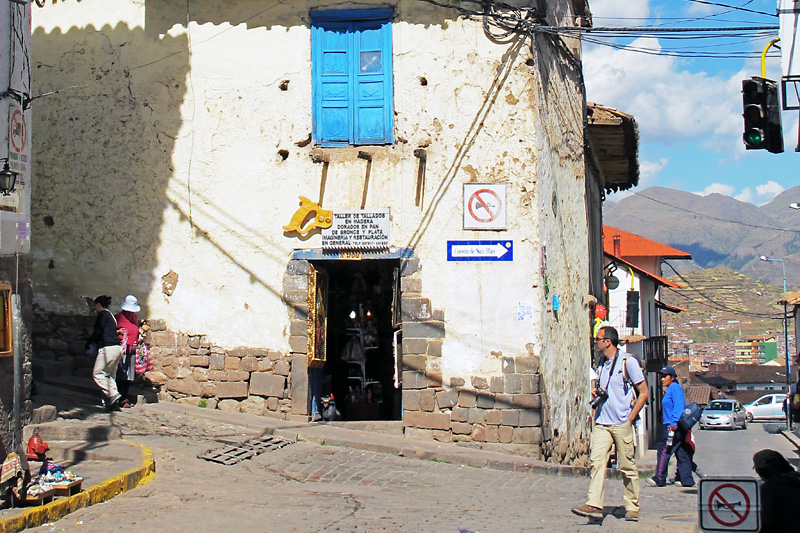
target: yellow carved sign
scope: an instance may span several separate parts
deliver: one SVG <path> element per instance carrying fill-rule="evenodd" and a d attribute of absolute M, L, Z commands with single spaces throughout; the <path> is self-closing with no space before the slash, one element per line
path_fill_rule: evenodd
<path fill-rule="evenodd" d="M 332 224 L 332 211 L 322 209 L 318 204 L 303 196 L 299 196 L 301 201 L 300 207 L 294 214 L 289 224 L 282 227 L 286 231 L 294 231 L 304 236 L 314 229 L 319 228 L 329 228 Z M 303 224 L 313 212 L 315 216 L 309 220 L 305 227 L 302 227 Z"/>

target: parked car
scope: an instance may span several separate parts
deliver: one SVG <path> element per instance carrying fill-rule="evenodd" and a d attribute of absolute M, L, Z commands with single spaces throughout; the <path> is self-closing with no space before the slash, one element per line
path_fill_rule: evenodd
<path fill-rule="evenodd" d="M 730 399 L 717 399 L 711 401 L 704 409 L 699 422 L 699 429 L 718 428 L 726 428 L 735 429 L 739 427 L 746 430 L 747 424 L 747 413 L 738 401 Z"/>
<path fill-rule="evenodd" d="M 780 419 L 785 419 L 785 413 L 783 410 L 783 403 L 787 394 L 779 393 L 781 394 L 767 394 L 744 406 L 747 413 L 747 421 L 751 422 L 755 420 Z"/>

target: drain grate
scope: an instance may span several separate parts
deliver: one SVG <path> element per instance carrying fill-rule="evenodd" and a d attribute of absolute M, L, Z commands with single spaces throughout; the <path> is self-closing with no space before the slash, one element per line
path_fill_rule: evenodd
<path fill-rule="evenodd" d="M 230 466 L 252 458 L 262 453 L 279 449 L 293 443 L 292 441 L 271 435 L 263 435 L 259 437 L 240 443 L 227 445 L 221 448 L 206 451 L 198 455 L 198 458 Z"/>

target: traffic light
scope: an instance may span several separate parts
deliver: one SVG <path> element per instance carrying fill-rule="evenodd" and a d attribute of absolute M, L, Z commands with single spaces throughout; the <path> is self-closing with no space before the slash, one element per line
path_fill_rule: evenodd
<path fill-rule="evenodd" d="M 781 111 L 778 94 L 778 87 L 776 82 L 761 77 L 753 77 L 742 82 L 744 129 L 743 139 L 746 149 L 765 149 L 773 153 L 780 153 L 784 151 L 781 118 Z"/>

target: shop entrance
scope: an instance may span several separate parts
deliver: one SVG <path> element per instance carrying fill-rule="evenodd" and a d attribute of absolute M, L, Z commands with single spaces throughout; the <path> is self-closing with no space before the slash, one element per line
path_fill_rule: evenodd
<path fill-rule="evenodd" d="M 343 420 L 400 420 L 402 416 L 399 349 L 399 319 L 397 315 L 399 298 L 399 261 L 395 259 L 310 261 L 309 281 L 317 296 L 316 312 L 311 312 L 309 325 L 314 329 L 315 346 L 309 370 L 310 397 L 324 417 L 324 411 L 319 402 L 331 394 Z"/>

